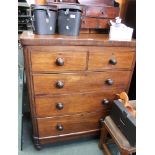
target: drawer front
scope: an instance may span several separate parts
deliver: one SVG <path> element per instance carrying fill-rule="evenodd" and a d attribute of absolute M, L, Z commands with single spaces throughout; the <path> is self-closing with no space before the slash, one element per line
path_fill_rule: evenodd
<path fill-rule="evenodd" d="M 102 18 L 104 19 L 89 17 L 83 17 L 82 20 L 81 24 L 81 28 L 88 29 L 88 28 L 92 29 L 96 29 L 109 28 L 109 19 L 106 19 Z"/>
<path fill-rule="evenodd" d="M 115 98 L 116 100 L 116 94 L 121 92 L 124 90 L 122 89 L 118 89 L 120 90 L 116 90 L 97 92 L 92 92 L 79 94 L 65 95 L 55 95 L 48 97 L 36 97 L 35 100 L 36 106 L 35 104 L 36 110 L 36 117 L 46 117 L 59 115 L 72 114 L 86 112 L 90 112 L 99 110 L 103 109 L 107 109 L 111 108 L 112 102 Z"/>
<path fill-rule="evenodd" d="M 85 16 L 90 17 L 107 18 L 111 19 L 117 17 L 119 13 L 119 8 L 106 6 L 85 6 L 83 9 L 83 14 L 81 15 Z"/>
<path fill-rule="evenodd" d="M 94 4 L 99 5 L 104 5 L 113 6 L 114 4 L 114 0 L 78 0 L 79 4 L 86 4 L 83 6 L 90 4 L 88 5 L 92 5 L 93 7 Z"/>
<path fill-rule="evenodd" d="M 61 116 L 50 118 L 43 118 L 37 119 L 38 123 L 39 135 L 40 137 L 57 136 L 55 135 L 59 136 L 61 135 L 73 133 L 86 131 L 99 129 L 99 121 L 100 119 L 105 117 L 105 114 L 106 116 L 108 112 L 103 111 L 99 111 L 99 112 L 86 113 L 73 115 Z"/>
<path fill-rule="evenodd" d="M 43 47 L 42 49 L 40 48 L 36 48 L 32 49 L 31 55 L 32 67 L 32 71 L 53 71 L 57 72 L 62 71 L 85 70 L 86 68 L 86 57 L 87 53 L 85 48 L 80 48 L 64 47 Z"/>
<path fill-rule="evenodd" d="M 130 78 L 130 71 L 110 71 L 106 72 L 93 72 L 73 73 L 53 74 L 34 74 L 33 77 L 34 85 L 34 89 L 35 95 L 64 94 L 68 94 L 76 92 L 78 93 L 83 92 L 96 91 L 107 90 L 107 89 L 111 90 L 115 88 L 126 88 L 128 84 L 128 82 Z"/>
<path fill-rule="evenodd" d="M 126 48 L 104 48 L 102 49 L 94 49 L 94 51 L 89 53 L 89 64 L 88 66 L 89 70 L 95 70 L 112 69 L 131 69 L 135 55 L 134 49 Z"/>

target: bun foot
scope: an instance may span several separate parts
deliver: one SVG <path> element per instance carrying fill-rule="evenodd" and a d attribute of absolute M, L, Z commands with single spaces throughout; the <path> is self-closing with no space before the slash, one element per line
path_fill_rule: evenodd
<path fill-rule="evenodd" d="M 34 145 L 37 150 L 40 151 L 42 148 L 42 146 L 39 141 L 35 139 L 34 141 Z"/>
<path fill-rule="evenodd" d="M 42 146 L 40 145 L 36 145 L 35 143 L 35 147 L 39 152 L 42 148 Z"/>

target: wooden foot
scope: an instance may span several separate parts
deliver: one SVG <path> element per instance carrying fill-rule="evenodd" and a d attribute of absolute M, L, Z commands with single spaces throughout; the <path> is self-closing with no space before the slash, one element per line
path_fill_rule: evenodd
<path fill-rule="evenodd" d="M 103 149 L 106 155 L 112 155 L 108 148 L 106 144 L 103 144 Z"/>
<path fill-rule="evenodd" d="M 39 151 L 42 149 L 42 145 L 40 143 L 37 139 L 34 139 L 34 144 L 35 148 Z"/>

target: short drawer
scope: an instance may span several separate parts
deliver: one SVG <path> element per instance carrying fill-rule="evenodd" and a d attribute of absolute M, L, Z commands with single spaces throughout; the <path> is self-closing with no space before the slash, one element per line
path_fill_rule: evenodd
<path fill-rule="evenodd" d="M 36 97 L 35 100 L 36 113 L 36 117 L 46 117 L 60 115 L 71 114 L 87 112 L 91 112 L 96 110 L 107 109 L 111 108 L 112 102 L 115 98 L 116 100 L 116 94 L 121 92 L 124 90 L 122 89 L 118 89 L 120 90 L 116 90 L 97 92 L 93 92 L 76 94 L 68 95 L 54 95 L 46 97 Z"/>
<path fill-rule="evenodd" d="M 129 71 L 110 71 L 106 72 L 93 72 L 73 73 L 53 74 L 34 74 L 33 77 L 34 87 L 34 91 L 35 95 L 44 95 L 61 94 L 65 94 L 76 93 L 93 91 L 110 90 L 117 88 L 123 88 L 125 89 L 127 87 L 130 77 L 131 72 Z"/>
<path fill-rule="evenodd" d="M 57 47 L 53 46 L 55 47 L 40 47 L 32 48 L 31 51 L 31 57 L 32 67 L 31 65 L 32 71 L 39 71 L 48 72 L 52 71 L 56 72 L 63 71 L 72 71 L 85 70 L 86 68 L 86 57 L 87 53 L 86 48 L 79 47 L 75 48 L 71 47 Z"/>
<path fill-rule="evenodd" d="M 89 60 L 88 69 L 91 70 L 96 70 L 113 69 L 131 69 L 134 60 L 135 54 L 135 49 L 127 48 L 115 48 L 106 47 L 102 48 L 97 48 L 93 50 L 93 51 L 89 53 Z"/>
<path fill-rule="evenodd" d="M 78 132 L 82 132 L 86 131 L 95 130 L 99 129 L 99 120 L 104 117 L 109 113 L 105 111 L 98 111 L 100 112 L 85 113 L 73 115 L 60 116 L 56 117 L 48 118 L 41 118 L 37 119 L 38 124 L 39 136 L 42 137 L 54 136 L 58 136 L 66 134 L 74 133 Z"/>

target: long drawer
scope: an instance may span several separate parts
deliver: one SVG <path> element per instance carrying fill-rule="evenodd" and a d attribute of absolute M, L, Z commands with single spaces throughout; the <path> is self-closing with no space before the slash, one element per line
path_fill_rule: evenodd
<path fill-rule="evenodd" d="M 108 112 L 109 111 L 99 111 L 97 112 L 88 113 L 82 114 L 71 115 L 52 117 L 54 118 L 41 118 L 37 119 L 38 124 L 39 136 L 40 137 L 57 136 L 55 135 L 59 136 L 61 135 L 74 133 L 78 132 L 82 132 L 86 131 L 99 129 L 99 121 L 100 119 L 105 117 Z"/>
<path fill-rule="evenodd" d="M 91 72 L 73 73 L 53 74 L 35 74 L 33 75 L 34 87 L 34 91 L 35 95 L 43 95 L 62 94 L 68 94 L 78 92 L 76 93 L 83 92 L 96 91 L 109 90 L 107 89 L 111 90 L 115 88 L 126 88 L 128 84 L 130 77 L 130 71 L 110 71 L 106 72 Z"/>
<path fill-rule="evenodd" d="M 116 94 L 121 92 L 124 90 L 122 89 L 118 89 L 120 90 L 116 90 L 97 92 L 93 92 L 76 94 L 68 95 L 54 95 L 46 97 L 36 97 L 35 100 L 36 113 L 36 117 L 46 117 L 60 115 L 70 114 L 90 112 L 99 110 L 104 109 L 108 109 L 111 107 L 112 103 L 113 100 L 116 99 Z"/>
<path fill-rule="evenodd" d="M 103 5 L 104 6 L 100 5 L 96 6 L 98 5 L 86 5 L 84 6 L 83 7 L 83 11 L 82 15 L 88 17 L 104 18 L 113 19 L 118 16 L 119 12 L 119 9 L 120 8 L 111 6 Z"/>
<path fill-rule="evenodd" d="M 40 71 L 44 72 L 57 71 L 55 72 L 64 71 L 74 71 L 85 70 L 86 68 L 87 50 L 86 48 L 81 47 L 77 48 L 73 47 L 68 47 L 62 46 L 64 47 L 59 46 L 61 47 L 54 46 L 54 47 L 49 46 L 51 47 L 33 47 L 31 50 L 31 70 L 34 71 Z"/>
<path fill-rule="evenodd" d="M 91 70 L 97 70 L 114 69 L 131 69 L 135 56 L 135 49 L 129 48 L 117 48 L 117 46 L 114 50 L 114 48 L 107 47 L 109 48 L 103 47 L 105 48 L 96 48 L 92 49 L 92 52 L 89 52 L 89 60 L 88 69 Z"/>
<path fill-rule="evenodd" d="M 98 29 L 109 28 L 109 21 L 111 20 L 107 19 L 102 18 L 104 19 L 89 17 L 82 17 L 81 28 L 86 29 Z"/>

